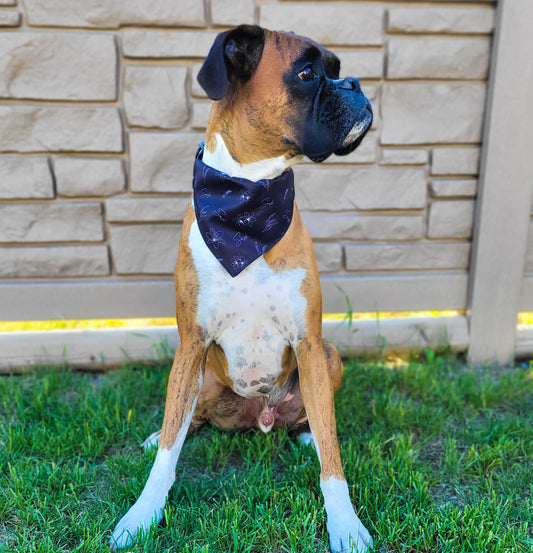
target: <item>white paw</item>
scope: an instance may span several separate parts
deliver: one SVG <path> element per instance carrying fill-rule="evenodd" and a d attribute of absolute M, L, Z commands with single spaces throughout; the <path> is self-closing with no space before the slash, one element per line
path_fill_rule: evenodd
<path fill-rule="evenodd" d="M 330 540 L 330 548 L 333 553 L 349 552 L 350 553 L 367 553 L 372 546 L 372 538 L 357 516 L 350 500 L 346 481 L 332 477 L 325 481 L 321 480 L 321 487 L 324 498 L 327 517 L 327 528 Z"/>
<path fill-rule="evenodd" d="M 356 553 L 367 553 L 372 546 L 372 538 L 357 516 L 353 512 L 353 516 L 341 516 L 332 521 L 328 519 L 327 525 L 330 541 L 330 548 L 332 553 L 339 553 L 343 552 Z"/>
<path fill-rule="evenodd" d="M 163 507 L 159 508 L 155 508 L 153 504 L 145 502 L 137 501 L 119 522 L 116 527 L 109 542 L 110 548 L 113 550 L 126 548 L 133 544 L 143 534 L 147 534 L 152 524 L 157 524 L 161 521 L 163 513 Z"/>
<path fill-rule="evenodd" d="M 313 444 L 313 434 L 310 432 L 301 432 L 297 437 L 299 443 L 304 446 L 309 446 L 307 445 Z"/>
<path fill-rule="evenodd" d="M 147 451 L 154 447 L 157 447 L 159 444 L 161 433 L 161 431 L 159 431 L 152 433 L 142 444 L 143 450 Z"/>

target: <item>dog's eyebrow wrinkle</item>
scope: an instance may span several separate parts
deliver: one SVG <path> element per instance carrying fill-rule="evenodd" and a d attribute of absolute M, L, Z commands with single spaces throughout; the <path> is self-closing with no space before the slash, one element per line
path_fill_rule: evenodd
<path fill-rule="evenodd" d="M 311 61 L 315 61 L 321 58 L 321 52 L 318 47 L 313 45 L 309 45 L 304 48 L 301 53 L 296 62 Z"/>

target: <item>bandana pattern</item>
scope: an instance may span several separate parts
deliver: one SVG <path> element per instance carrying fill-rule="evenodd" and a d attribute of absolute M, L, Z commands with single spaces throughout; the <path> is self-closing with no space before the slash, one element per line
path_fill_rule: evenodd
<path fill-rule="evenodd" d="M 288 229 L 292 219 L 294 202 L 294 180 L 293 171 L 289 170 L 272 180 L 266 179 L 255 182 L 242 178 L 232 177 L 206 165 L 202 161 L 204 146 L 202 142 L 196 156 L 193 177 L 194 208 L 200 232 L 208 248 L 232 277 L 236 276 L 256 259 L 265 253 L 281 240 Z"/>

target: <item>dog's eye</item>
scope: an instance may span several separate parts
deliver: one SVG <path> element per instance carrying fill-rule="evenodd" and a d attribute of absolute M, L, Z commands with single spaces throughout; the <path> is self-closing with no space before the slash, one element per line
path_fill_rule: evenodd
<path fill-rule="evenodd" d="M 315 71 L 310 67 L 308 67 L 298 73 L 298 78 L 304 82 L 308 82 L 314 79 L 317 75 Z"/>

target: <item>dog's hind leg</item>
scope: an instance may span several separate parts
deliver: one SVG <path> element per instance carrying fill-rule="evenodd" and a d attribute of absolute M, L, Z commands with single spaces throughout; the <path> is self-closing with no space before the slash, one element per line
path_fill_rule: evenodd
<path fill-rule="evenodd" d="M 147 438 L 146 438 L 142 444 L 143 450 L 147 451 L 154 447 L 158 447 L 161 435 L 161 430 L 160 430 L 153 433 Z"/>
<path fill-rule="evenodd" d="M 331 343 L 324 339 L 322 339 L 322 347 L 326 356 L 326 362 L 332 388 L 334 393 L 339 389 L 344 371 L 342 360 L 336 348 Z"/>
<path fill-rule="evenodd" d="M 175 469 L 180 452 L 192 420 L 202 383 L 202 364 L 204 353 L 203 343 L 199 338 L 191 348 L 183 344 L 178 348 L 169 378 L 164 419 L 156 458 L 145 486 L 139 498 L 117 525 L 110 541 L 110 547 L 114 549 L 128 547 L 136 540 L 140 533 L 146 533 L 152 524 L 160 522 L 168 493 L 175 479 Z"/>
<path fill-rule="evenodd" d="M 206 387 L 206 376 L 208 376 L 207 370 L 208 366 L 204 370 L 204 374 L 203 383 L 196 407 L 195 412 L 188 430 L 188 435 L 190 435 L 200 428 L 205 424 L 206 420 L 202 417 L 198 415 L 198 411 L 202 412 L 201 405 L 205 400 L 202 396 Z M 161 430 L 158 430 L 146 438 L 142 444 L 144 451 L 148 451 L 155 447 L 158 448 L 161 437 Z"/>

